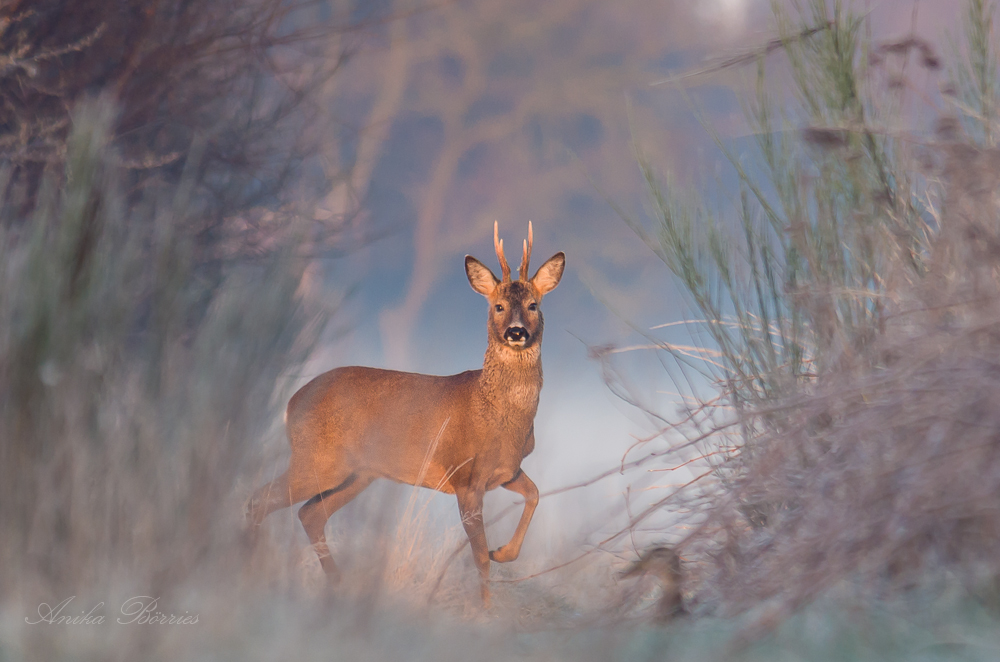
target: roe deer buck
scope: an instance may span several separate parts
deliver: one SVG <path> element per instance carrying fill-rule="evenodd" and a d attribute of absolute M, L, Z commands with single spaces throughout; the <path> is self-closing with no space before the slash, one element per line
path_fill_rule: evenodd
<path fill-rule="evenodd" d="M 288 470 L 280 477 L 255 491 L 247 510 L 252 525 L 259 525 L 269 513 L 307 499 L 298 515 L 326 573 L 334 579 L 339 574 L 326 542 L 324 528 L 329 517 L 364 490 L 377 477 L 455 494 L 480 578 L 483 604 L 489 606 L 489 561 L 508 562 L 516 559 L 539 498 L 535 484 L 521 470 L 520 463 L 534 448 L 533 424 L 543 380 L 540 351 L 543 327 L 540 305 L 543 296 L 558 286 L 566 261 L 561 251 L 544 263 L 529 281 L 528 274 L 533 235 L 529 221 L 528 238 L 524 243 L 518 281 L 512 280 L 495 223 L 494 244 L 502 272 L 502 281 L 477 259 L 466 255 L 465 268 L 471 287 L 489 300 L 488 344 L 482 369 L 449 376 L 433 376 L 362 367 L 343 367 L 322 374 L 301 388 L 288 403 L 286 431 L 292 449 Z M 524 496 L 524 510 L 510 542 L 491 552 L 487 545 L 482 512 L 484 492 L 500 486 Z"/>

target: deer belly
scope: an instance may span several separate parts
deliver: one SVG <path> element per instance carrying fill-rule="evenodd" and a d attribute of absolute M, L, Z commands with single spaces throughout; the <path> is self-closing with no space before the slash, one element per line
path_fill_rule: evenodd
<path fill-rule="evenodd" d="M 439 467 L 433 466 L 427 469 L 422 476 L 418 476 L 417 480 L 413 481 L 412 484 L 449 494 L 453 494 L 454 490 L 449 481 L 450 476 L 450 472 L 445 471 Z"/>
<path fill-rule="evenodd" d="M 454 494 L 454 489 L 449 482 L 453 471 L 447 470 L 436 462 L 405 464 L 394 464 L 386 462 L 380 466 L 369 465 L 368 472 L 399 483 L 428 488 L 448 494 Z"/>

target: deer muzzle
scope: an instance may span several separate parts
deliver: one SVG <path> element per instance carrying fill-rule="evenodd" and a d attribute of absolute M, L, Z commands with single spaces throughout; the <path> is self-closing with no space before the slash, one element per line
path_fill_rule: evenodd
<path fill-rule="evenodd" d="M 519 326 L 512 326 L 507 328 L 504 334 L 504 338 L 509 345 L 523 347 L 527 342 L 530 335 L 526 328 Z"/>

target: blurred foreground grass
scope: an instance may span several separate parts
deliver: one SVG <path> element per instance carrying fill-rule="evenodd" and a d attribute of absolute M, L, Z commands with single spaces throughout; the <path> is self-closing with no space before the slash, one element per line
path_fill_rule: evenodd
<path fill-rule="evenodd" d="M 1000 655 L 1000 632 L 997 615 L 974 602 L 939 597 L 923 606 L 897 604 L 879 609 L 847 599 L 822 601 L 795 614 L 772 632 L 749 639 L 749 619 L 706 618 L 658 627 L 612 620 L 563 622 L 557 627 L 547 627 L 544 619 L 532 628 L 519 628 L 499 613 L 473 621 L 448 618 L 438 611 L 421 613 L 400 607 L 329 595 L 311 597 L 206 584 L 186 595 L 176 594 L 171 609 L 199 616 L 196 625 L 118 624 L 116 608 L 108 608 L 109 621 L 102 625 L 24 625 L 25 611 L 7 602 L 0 617 L 0 659 L 89 660 L 126 659 L 163 660 L 268 660 L 293 658 L 297 660 L 561 660 L 637 662 L 651 660 L 739 660 L 752 661 L 833 660 L 938 661 L 952 660 L 989 661 Z"/>
<path fill-rule="evenodd" d="M 68 142 L 65 171 L 47 176 L 32 218 L 7 217 L 0 224 L 0 375 L 0 500 L 3 504 L 0 592 L 8 599 L 81 590 L 113 581 L 136 582 L 155 592 L 237 567 L 232 554 L 242 528 L 240 476 L 263 431 L 279 417 L 289 370 L 293 370 L 312 348 L 322 319 L 301 288 L 305 261 L 294 258 L 295 245 L 277 246 L 263 258 L 226 261 L 193 247 L 215 245 L 196 235 L 198 207 L 190 198 L 190 178 L 172 190 L 157 190 L 129 203 L 118 186 L 116 156 L 107 144 L 115 108 L 99 100 L 78 107 Z M 16 201 L 3 200 L 3 214 L 16 214 Z"/>

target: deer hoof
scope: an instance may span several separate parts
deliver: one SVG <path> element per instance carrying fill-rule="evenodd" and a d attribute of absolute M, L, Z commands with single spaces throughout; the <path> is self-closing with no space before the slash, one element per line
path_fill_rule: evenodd
<path fill-rule="evenodd" d="M 328 584 L 335 585 L 340 582 L 342 576 L 340 571 L 329 556 L 320 557 L 320 563 Z"/>
<path fill-rule="evenodd" d="M 492 561 L 501 563 L 510 562 L 516 560 L 518 556 L 518 551 L 511 551 L 506 545 L 496 550 L 489 552 L 489 556 Z"/>

